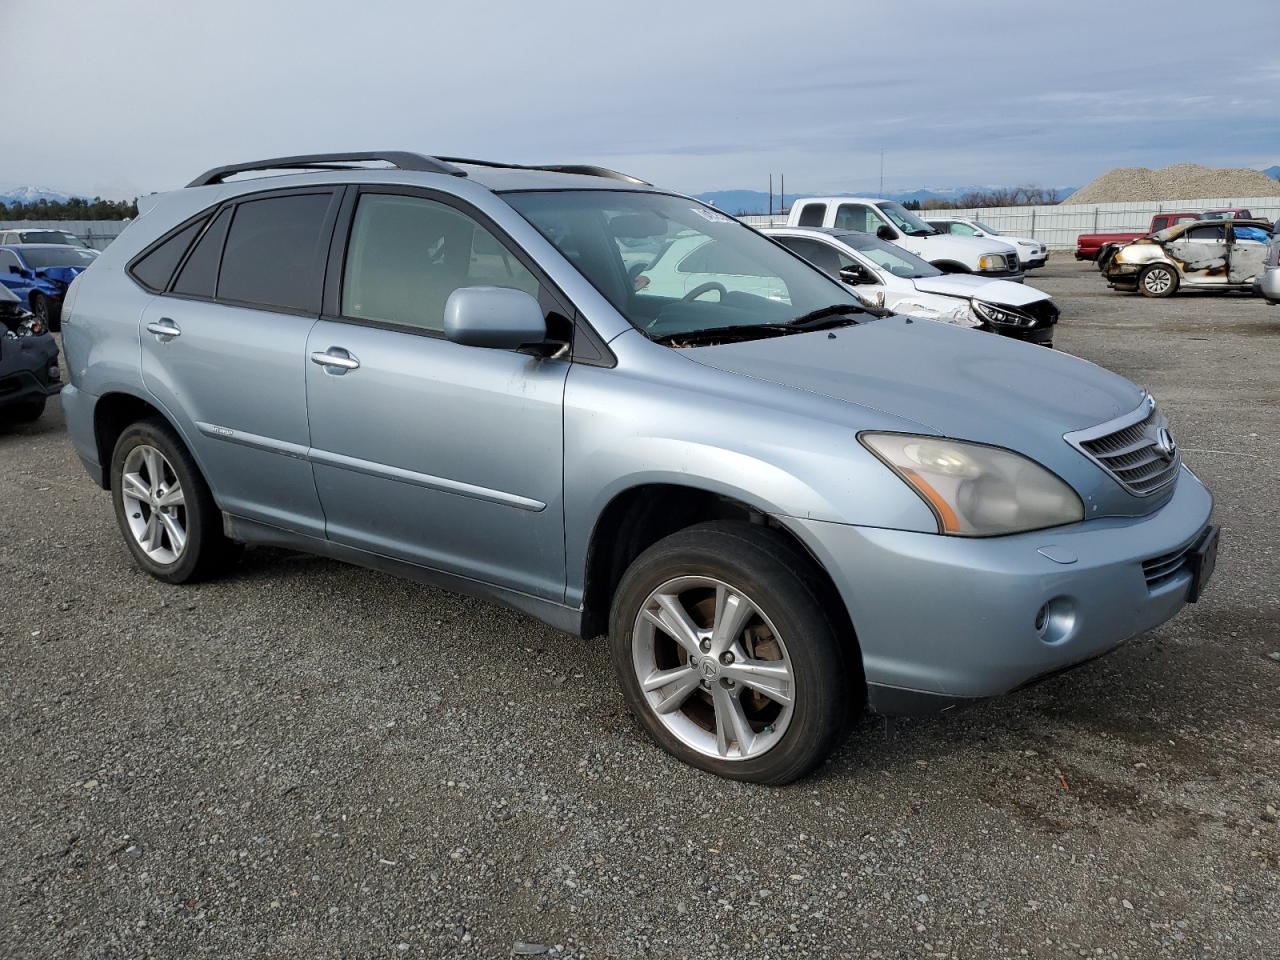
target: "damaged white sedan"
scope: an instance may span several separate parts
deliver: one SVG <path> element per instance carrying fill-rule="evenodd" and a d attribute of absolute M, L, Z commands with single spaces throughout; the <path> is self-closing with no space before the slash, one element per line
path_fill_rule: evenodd
<path fill-rule="evenodd" d="M 967 274 L 946 273 L 904 249 L 867 233 L 844 231 L 837 228 L 787 227 L 761 231 L 852 288 L 865 302 L 899 313 L 988 331 L 1046 346 L 1052 346 L 1053 333 L 1060 311 L 1048 295 L 1025 284 Z"/>

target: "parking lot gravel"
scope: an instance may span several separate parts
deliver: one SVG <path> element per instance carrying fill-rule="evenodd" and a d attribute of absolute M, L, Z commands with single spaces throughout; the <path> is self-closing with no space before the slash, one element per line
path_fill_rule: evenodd
<path fill-rule="evenodd" d="M 1057 346 L 1130 376 L 1160 398 L 1188 463 L 1214 491 L 1224 540 L 1216 574 L 1202 602 L 1105 658 L 1008 697 L 928 720 L 862 719 L 834 760 L 805 782 L 777 790 L 725 782 L 689 769 L 652 747 L 625 712 L 602 642 L 571 639 L 516 613 L 371 572 L 274 550 L 252 550 L 232 577 L 193 587 L 167 587 L 136 570 L 118 534 L 107 494 L 93 487 L 71 450 L 57 402 L 37 424 L 0 431 L 0 955 L 7 957 L 211 957 L 952 958 L 1280 958 L 1280 519 L 1280 311 L 1250 297 L 1186 295 L 1158 302 L 1107 290 L 1093 268 L 1060 255 L 1030 279 L 1062 304 Z"/>

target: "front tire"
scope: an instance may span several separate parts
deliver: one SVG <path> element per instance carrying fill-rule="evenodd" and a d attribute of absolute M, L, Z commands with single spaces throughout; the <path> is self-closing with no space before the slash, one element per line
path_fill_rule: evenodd
<path fill-rule="evenodd" d="M 32 313 L 46 331 L 54 331 L 60 329 L 60 322 L 54 317 L 52 305 L 48 298 L 40 293 L 33 293 L 31 297 L 31 309 Z"/>
<path fill-rule="evenodd" d="M 1178 277 L 1176 272 L 1169 266 L 1162 264 L 1155 264 L 1147 267 L 1142 271 L 1138 281 L 1138 288 L 1142 295 L 1151 298 L 1164 298 L 1173 295 L 1178 287 Z"/>
<path fill-rule="evenodd" d="M 191 455 L 167 423 L 157 418 L 136 422 L 124 430 L 116 443 L 111 463 L 111 492 L 117 520 L 127 545 L 139 566 L 154 577 L 168 583 L 184 583 L 219 574 L 233 562 L 239 547 L 224 536 L 221 515 Z"/>
<path fill-rule="evenodd" d="M 660 540 L 639 556 L 624 575 L 613 600 L 610 623 L 610 655 L 629 707 L 655 743 L 686 763 L 728 778 L 773 785 L 790 783 L 816 768 L 837 746 L 852 708 L 865 694 L 852 638 L 845 635 L 830 612 L 834 601 L 813 561 L 776 530 L 741 522 L 724 521 L 697 525 Z"/>

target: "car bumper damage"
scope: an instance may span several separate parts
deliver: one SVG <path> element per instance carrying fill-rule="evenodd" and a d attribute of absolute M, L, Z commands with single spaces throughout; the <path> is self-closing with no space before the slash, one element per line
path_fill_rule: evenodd
<path fill-rule="evenodd" d="M 1197 596 L 1213 570 L 1218 531 L 1209 523 L 1213 497 L 1185 467 L 1172 498 L 1153 513 L 1137 518 L 1099 518 L 1059 528 L 985 539 L 969 539 L 780 517 L 809 547 L 833 577 L 857 630 L 872 707 L 886 714 L 934 712 L 968 700 L 999 695 L 1110 652 L 1126 640 L 1164 623 Z"/>
<path fill-rule="evenodd" d="M 0 335 L 0 407 L 42 399 L 57 394 L 63 387 L 58 366 L 58 349 L 54 338 L 47 334 L 27 336 Z"/>

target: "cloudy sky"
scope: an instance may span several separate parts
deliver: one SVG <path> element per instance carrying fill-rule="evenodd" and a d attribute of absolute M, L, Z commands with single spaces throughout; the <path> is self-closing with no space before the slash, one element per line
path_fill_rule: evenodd
<path fill-rule="evenodd" d="M 1234 0 L 1226 23 L 1199 3 L 1121 4 L 1106 0 L 919 0 L 869 3 L 858 0 L 650 0 L 635 4 L 528 0 L 295 0 L 101 0 L 52 5 L 46 0 L 2 0 L 7 119 L 0 137 L 0 181 L 117 197 L 174 188 L 209 166 L 245 159 L 324 150 L 394 148 L 526 162 L 600 162 L 682 191 L 766 187 L 769 172 L 785 172 L 789 191 L 852 191 L 877 187 L 883 148 L 886 189 L 977 184 L 1079 185 L 1111 167 L 1182 162 L 1262 167 L 1280 163 L 1280 47 L 1273 0 Z M 1173 51 L 1208 50 L 1205 59 L 1179 59 Z"/>

